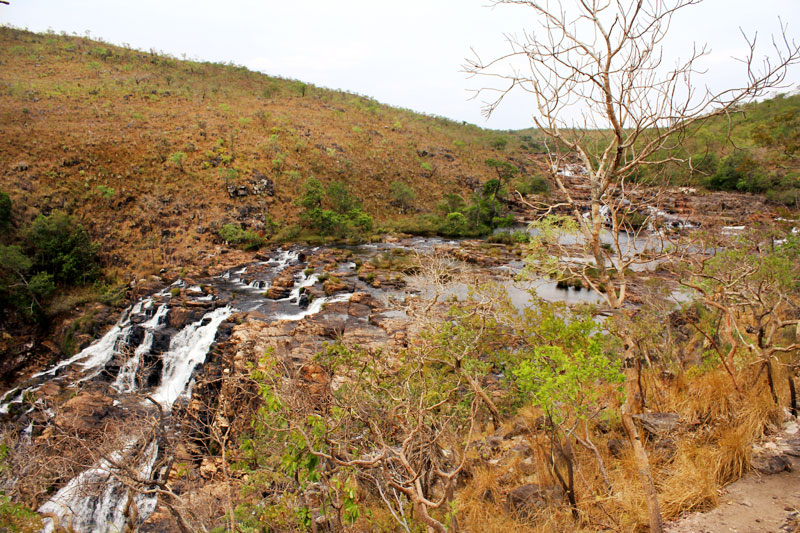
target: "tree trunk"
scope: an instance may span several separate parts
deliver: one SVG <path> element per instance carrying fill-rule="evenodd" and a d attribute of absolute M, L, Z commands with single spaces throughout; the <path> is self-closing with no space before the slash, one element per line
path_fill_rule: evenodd
<path fill-rule="evenodd" d="M 647 454 L 633 420 L 631 411 L 634 402 L 635 390 L 637 383 L 635 368 L 627 368 L 626 373 L 626 397 L 625 404 L 621 406 L 620 411 L 622 424 L 633 449 L 637 470 L 644 493 L 647 506 L 651 533 L 663 533 L 663 528 L 659 505 Z"/>

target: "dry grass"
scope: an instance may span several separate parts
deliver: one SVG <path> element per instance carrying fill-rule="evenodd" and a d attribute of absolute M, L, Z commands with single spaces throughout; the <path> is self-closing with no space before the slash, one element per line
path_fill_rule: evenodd
<path fill-rule="evenodd" d="M 657 486 L 664 520 L 672 520 L 687 512 L 709 510 L 718 504 L 719 489 L 741 477 L 749 468 L 751 446 L 781 420 L 782 408 L 774 404 L 766 387 L 761 383 L 749 387 L 740 395 L 735 392 L 727 375 L 719 369 L 701 373 L 691 373 L 667 382 L 648 375 L 648 398 L 657 398 L 661 411 L 680 413 L 683 422 L 677 431 L 658 440 L 645 440 Z M 484 464 L 476 470 L 458 496 L 460 516 L 470 529 L 476 531 L 646 531 L 648 522 L 646 507 L 634 461 L 628 448 L 618 458 L 611 455 L 606 443 L 611 439 L 624 439 L 618 424 L 601 425 L 606 433 L 593 429 L 591 437 L 602 457 L 612 485 L 611 493 L 606 491 L 598 464 L 593 453 L 581 445 L 574 445 L 576 461 L 575 480 L 581 519 L 577 522 L 571 517 L 567 503 L 549 506 L 525 522 L 520 522 L 508 514 L 502 499 L 514 487 L 527 483 L 554 483 L 546 455 L 548 439 L 532 424 L 539 413 L 525 408 L 520 413 L 532 431 L 528 439 L 533 449 L 533 463 L 526 472 L 517 462 L 502 462 L 494 467 Z M 751 383 L 755 376 L 742 374 L 741 381 Z M 776 382 L 783 383 L 786 377 L 776 374 Z"/>
<path fill-rule="evenodd" d="M 230 65 L 193 62 L 122 48 L 84 38 L 38 34 L 0 27 L 0 60 L 4 66 L 0 89 L 0 114 L 4 127 L 0 145 L 0 189 L 10 193 L 18 222 L 25 223 L 42 210 L 65 209 L 80 217 L 107 254 L 107 265 L 129 272 L 150 273 L 165 265 L 192 268 L 195 263 L 211 262 L 216 248 L 210 233 L 196 228 L 237 219 L 242 207 L 251 211 L 242 222 L 254 224 L 269 215 L 276 221 L 296 222 L 298 209 L 293 203 L 305 178 L 313 175 L 323 182 L 342 181 L 363 200 L 364 208 L 380 223 L 398 218 L 400 211 L 391 205 L 390 183 L 399 179 L 415 190 L 414 209 L 432 210 L 446 193 L 471 194 L 471 184 L 464 177 L 483 182 L 497 175 L 484 161 L 490 158 L 512 159 L 532 167 L 528 158 L 513 141 L 502 154 L 488 144 L 498 133 L 386 106 L 364 97 L 275 78 Z M 276 196 L 229 198 L 225 185 L 246 183 L 256 171 L 272 179 Z M 178 152 L 186 156 L 180 165 L 169 157 Z"/>

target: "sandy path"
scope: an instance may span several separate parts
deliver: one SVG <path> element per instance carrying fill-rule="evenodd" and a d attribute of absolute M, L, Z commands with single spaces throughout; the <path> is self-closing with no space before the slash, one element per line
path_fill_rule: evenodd
<path fill-rule="evenodd" d="M 753 533 L 789 531 L 793 533 L 800 532 L 800 521 L 791 522 L 790 517 L 797 517 L 800 509 L 800 457 L 786 455 L 792 464 L 792 470 L 770 475 L 766 475 L 753 472 L 727 487 L 720 498 L 720 505 L 713 510 L 705 513 L 694 513 L 665 526 L 665 530 L 671 533 Z"/>

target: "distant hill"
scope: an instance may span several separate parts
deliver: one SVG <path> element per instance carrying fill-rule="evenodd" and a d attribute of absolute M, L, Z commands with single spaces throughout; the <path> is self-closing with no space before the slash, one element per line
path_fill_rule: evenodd
<path fill-rule="evenodd" d="M 399 217 L 429 211 L 449 192 L 466 197 L 499 172 L 486 160 L 508 161 L 527 175 L 537 169 L 518 137 L 384 105 L 369 98 L 257 73 L 236 65 L 195 62 L 115 46 L 85 38 L 0 28 L 0 188 L 12 197 L 16 224 L 26 224 L 39 213 L 63 210 L 79 218 L 100 243 L 107 268 L 121 272 L 147 272 L 164 264 L 176 267 L 193 265 L 199 252 L 215 249 L 215 229 L 228 222 L 258 231 L 286 228 L 297 222 L 299 208 L 294 203 L 306 178 L 313 176 L 324 184 L 342 181 L 379 225 L 389 225 Z M 391 188 L 398 181 L 412 190 L 411 198 L 399 207 Z"/>

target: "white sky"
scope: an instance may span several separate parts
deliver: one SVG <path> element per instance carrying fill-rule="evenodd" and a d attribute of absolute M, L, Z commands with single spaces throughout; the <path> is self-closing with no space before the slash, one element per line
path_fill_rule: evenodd
<path fill-rule="evenodd" d="M 480 101 L 470 100 L 468 89 L 483 86 L 488 81 L 470 80 L 460 69 L 472 47 L 487 59 L 507 50 L 502 34 L 535 28 L 530 9 L 514 6 L 486 7 L 490 0 L 409 0 L 388 3 L 378 0 L 261 0 L 158 0 L 10 0 L 11 6 L 0 5 L 0 22 L 37 31 L 56 30 L 99 38 L 115 44 L 127 43 L 141 50 L 157 49 L 178 57 L 238 63 L 255 70 L 373 97 L 381 102 L 498 129 L 530 128 L 531 101 L 523 95 L 508 99 L 487 122 L 480 114 Z M 670 35 L 670 51 L 685 58 L 694 42 L 709 44 L 713 51 L 707 63 L 710 72 L 703 81 L 720 89 L 741 79 L 742 66 L 729 57 L 742 55 L 744 42 L 739 27 L 749 34 L 759 31 L 759 41 L 767 44 L 769 35 L 779 31 L 778 16 L 789 26 L 788 35 L 800 41 L 800 0 L 706 0 L 703 4 L 684 9 L 675 20 Z M 800 83 L 800 66 L 793 66 L 788 80 L 794 87 Z"/>

